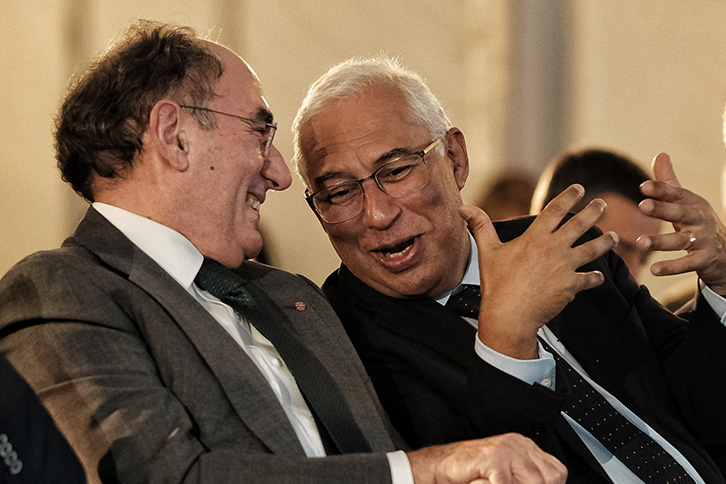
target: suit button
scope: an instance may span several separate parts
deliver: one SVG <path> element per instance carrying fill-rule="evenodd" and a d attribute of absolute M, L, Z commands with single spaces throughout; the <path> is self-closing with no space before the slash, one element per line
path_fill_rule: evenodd
<path fill-rule="evenodd" d="M 5 458 L 11 453 L 13 449 L 12 445 L 5 434 L 0 434 L 0 458 Z"/>

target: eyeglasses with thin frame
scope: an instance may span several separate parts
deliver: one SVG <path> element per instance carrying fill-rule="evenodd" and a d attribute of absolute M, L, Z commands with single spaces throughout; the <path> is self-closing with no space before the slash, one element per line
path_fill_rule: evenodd
<path fill-rule="evenodd" d="M 309 189 L 305 189 L 305 198 L 312 210 L 316 212 L 325 222 L 333 224 L 347 221 L 355 217 L 362 212 L 364 206 L 365 194 L 363 182 L 372 179 L 380 190 L 394 198 L 403 198 L 420 190 L 428 184 L 429 176 L 424 156 L 441 142 L 440 138 L 432 142 L 422 150 L 402 155 L 387 162 L 374 171 L 370 176 L 356 180 L 345 181 L 322 189 L 314 193 L 310 193 Z"/>
<path fill-rule="evenodd" d="M 267 156 L 272 145 L 276 132 L 278 126 L 277 123 L 270 123 L 255 119 L 249 118 L 204 107 L 180 104 L 179 106 L 186 109 L 205 111 L 232 117 L 242 120 L 250 124 L 255 131 L 259 132 L 262 136 L 263 145 L 262 152 L 263 156 Z M 260 127 L 264 125 L 264 129 Z"/>

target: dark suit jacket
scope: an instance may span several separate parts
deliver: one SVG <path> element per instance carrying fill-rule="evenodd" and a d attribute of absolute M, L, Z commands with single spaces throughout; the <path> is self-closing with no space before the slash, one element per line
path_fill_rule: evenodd
<path fill-rule="evenodd" d="M 395 427 L 413 447 L 514 431 L 533 438 L 541 447 L 559 457 L 570 469 L 570 482 L 608 482 L 605 475 L 559 412 L 568 389 L 555 392 L 538 385 L 529 385 L 483 362 L 474 352 L 475 330 L 468 323 L 431 299 L 405 300 L 388 297 L 368 287 L 343 266 L 329 277 L 323 287 L 347 330 Z M 602 271 L 606 281 L 598 287 L 579 294 L 549 325 L 590 376 L 679 448 L 708 482 L 724 482 L 704 448 L 726 469 L 726 414 L 721 405 L 726 379 L 726 330 L 703 300 L 684 320 L 671 314 L 650 297 L 646 288 L 637 286 L 620 258 L 610 253 L 585 267 Z M 495 224 L 501 240 L 509 240 L 521 234 L 529 223 L 528 218 Z"/>
<path fill-rule="evenodd" d="M 61 249 L 35 254 L 18 263 L 0 282 L 0 349 L 38 393 L 84 464 L 89 481 L 136 483 L 254 483 L 315 482 L 377 483 L 391 481 L 386 452 L 393 448 L 382 411 L 361 364 L 334 313 L 316 286 L 304 279 L 257 263 L 245 263 L 239 270 L 240 275 L 267 293 L 284 315 L 276 322 L 287 325 L 332 374 L 373 452 L 318 459 L 307 458 L 277 398 L 253 362 L 216 321 L 178 283 L 92 208 Z"/>
<path fill-rule="evenodd" d="M 0 353 L 0 484 L 82 484 L 86 482 L 84 470 L 78 459 L 31 388 L 14 369 L 10 363 Z"/>

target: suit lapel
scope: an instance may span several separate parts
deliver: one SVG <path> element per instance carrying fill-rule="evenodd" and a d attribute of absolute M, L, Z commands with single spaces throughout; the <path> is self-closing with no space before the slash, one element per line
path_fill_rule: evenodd
<path fill-rule="evenodd" d="M 376 322 L 392 331 L 436 350 L 458 364 L 467 367 L 471 364 L 471 358 L 473 354 L 473 343 L 476 331 L 470 324 L 435 301 L 430 299 L 416 301 L 412 300 L 387 301 L 381 305 L 381 309 L 376 316 Z"/>
<path fill-rule="evenodd" d="M 217 322 L 176 281 L 95 210 L 91 207 L 73 236 L 77 241 L 114 269 L 127 275 L 129 280 L 141 288 L 160 304 L 191 341 L 216 377 L 239 416 L 257 437 L 261 439 L 274 453 L 293 455 L 305 455 L 303 450 L 277 398 L 255 364 Z"/>
<path fill-rule="evenodd" d="M 386 296 L 369 287 L 358 279 L 344 265 L 339 269 L 340 284 L 344 287 L 347 294 L 352 295 L 355 304 L 374 314 L 375 323 L 394 333 L 424 345 L 462 366 L 469 367 L 473 353 L 473 341 L 476 331 L 470 324 L 440 304 L 430 298 L 410 299 L 398 299 Z"/>
<path fill-rule="evenodd" d="M 311 303 L 311 288 L 303 284 L 291 284 L 285 279 L 289 276 L 278 271 L 261 271 L 259 266 L 249 263 L 243 265 L 239 273 L 243 277 L 251 284 L 259 287 L 275 307 L 273 314 L 277 314 L 279 324 L 285 326 L 320 363 L 331 376 L 331 383 L 344 400 L 344 406 L 348 408 L 356 427 L 361 430 L 373 449 L 390 449 L 392 445 L 387 430 L 380 422 L 378 402 L 366 391 L 368 378 L 359 360 L 355 357 L 356 353 L 330 306 Z"/>

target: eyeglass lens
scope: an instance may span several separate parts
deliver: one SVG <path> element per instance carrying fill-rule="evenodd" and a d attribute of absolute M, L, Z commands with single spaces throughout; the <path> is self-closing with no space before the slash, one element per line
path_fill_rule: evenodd
<path fill-rule="evenodd" d="M 375 180 L 377 186 L 388 195 L 394 198 L 402 198 L 417 192 L 428 183 L 428 172 L 421 153 L 417 153 L 402 157 L 388 163 L 377 170 L 369 177 Z M 336 223 L 348 220 L 358 215 L 363 209 L 365 196 L 362 184 L 364 180 L 357 180 L 339 184 L 316 193 L 313 197 L 313 203 L 316 210 L 327 223 Z"/>

